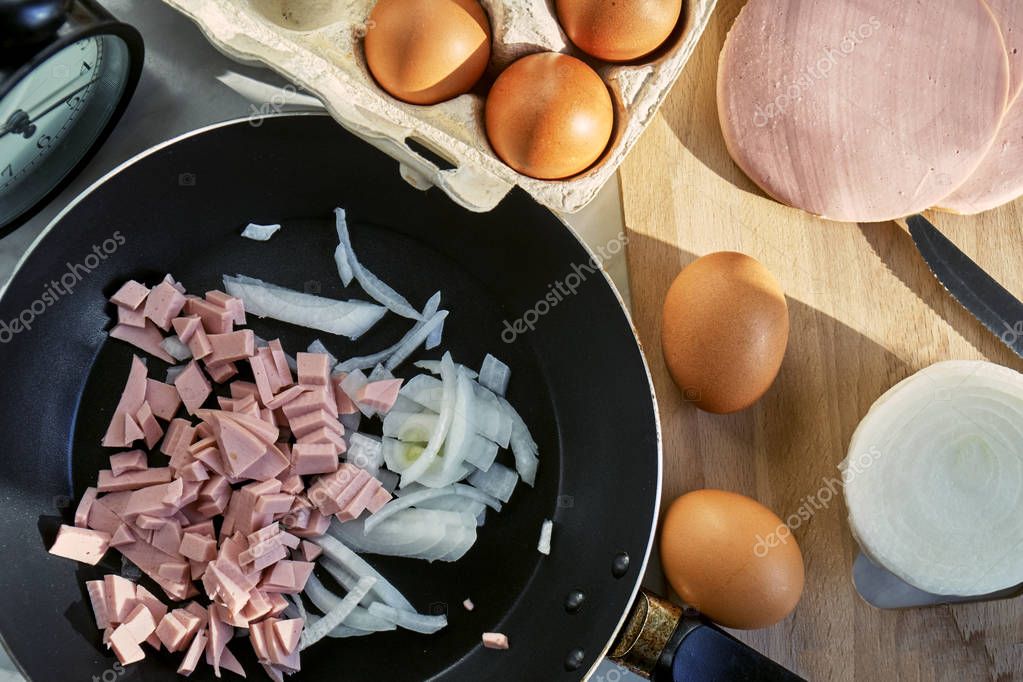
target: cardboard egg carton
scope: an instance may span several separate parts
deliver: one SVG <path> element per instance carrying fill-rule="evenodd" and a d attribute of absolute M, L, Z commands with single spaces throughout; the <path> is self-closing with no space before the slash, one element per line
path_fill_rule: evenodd
<path fill-rule="evenodd" d="M 708 21 L 717 0 L 687 0 L 684 20 L 668 42 L 647 62 L 615 66 L 588 58 L 571 45 L 557 22 L 552 0 L 481 0 L 492 26 L 492 59 L 487 75 L 472 92 L 433 106 L 409 105 L 390 96 L 376 84 L 365 63 L 361 40 L 371 27 L 367 21 L 376 0 L 164 0 L 193 20 L 218 49 L 240 62 L 265 64 L 323 101 L 330 114 L 346 128 L 398 160 L 402 176 L 417 188 L 439 187 L 460 204 L 473 211 L 489 211 L 517 184 L 546 207 L 562 212 L 575 212 L 587 204 L 618 168 L 656 112 L 685 65 Z M 492 152 L 484 128 L 485 88 L 502 69 L 521 56 L 540 51 L 558 51 L 582 58 L 596 69 L 610 89 L 615 109 L 615 128 L 607 152 L 592 168 L 563 182 L 536 180 L 513 171 Z M 424 156 L 416 148 L 433 152 Z"/>

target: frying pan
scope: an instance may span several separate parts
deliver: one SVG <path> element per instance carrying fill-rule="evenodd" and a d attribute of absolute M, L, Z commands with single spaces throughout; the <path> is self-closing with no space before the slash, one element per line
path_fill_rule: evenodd
<path fill-rule="evenodd" d="M 579 239 L 551 214 L 519 192 L 488 214 L 469 213 L 434 191 L 418 192 L 399 180 L 392 161 L 317 114 L 267 117 L 259 128 L 240 120 L 197 131 L 145 153 L 106 176 L 62 213 L 28 253 L 0 299 L 0 365 L 6 409 L 0 414 L 3 509 L 0 632 L 16 663 L 31 680 L 105 679 L 174 680 L 178 655 L 150 652 L 142 664 L 118 670 L 93 623 L 83 581 L 130 570 L 113 550 L 94 568 L 46 554 L 57 526 L 71 517 L 78 494 L 91 484 L 111 453 L 98 446 L 124 384 L 133 349 L 106 336 L 112 310 L 105 300 L 128 278 L 153 283 L 169 271 L 195 293 L 217 288 L 223 273 L 240 273 L 330 297 L 365 295 L 341 289 L 333 261 L 333 207 L 345 206 L 360 259 L 419 306 L 438 289 L 450 311 L 443 343 L 457 361 L 475 367 L 491 351 L 514 369 L 508 399 L 519 408 L 540 446 L 541 464 L 536 488 L 521 487 L 501 514 L 492 515 L 471 552 L 455 565 L 368 556 L 423 613 L 449 613 L 450 627 L 431 637 L 400 631 L 356 639 L 326 641 L 303 653 L 300 680 L 576 680 L 591 672 L 622 627 L 614 654 L 658 680 L 795 679 L 713 627 L 650 595 L 636 596 L 652 544 L 660 495 L 661 466 L 658 421 L 647 369 L 622 303 Z M 404 333 L 407 323 L 391 315 L 356 343 L 333 337 L 323 340 L 341 358 L 386 347 Z M 269 320 L 252 319 L 249 326 L 264 338 L 280 337 L 291 351 L 304 349 L 318 334 Z M 247 222 L 282 223 L 285 228 L 266 245 L 237 236 Z M 479 642 L 483 631 L 502 631 L 512 639 L 509 652 L 486 651 Z M 552 287 L 575 271 L 575 292 L 554 305 L 542 305 Z M 555 520 L 553 552 L 546 558 L 535 550 L 543 519 Z M 243 640 L 232 647 L 252 676 L 262 674 Z M 165 365 L 150 357 L 150 376 L 162 377 Z M 212 681 L 212 670 L 202 666 L 192 678 Z M 472 613 L 460 607 L 467 597 L 478 606 Z"/>

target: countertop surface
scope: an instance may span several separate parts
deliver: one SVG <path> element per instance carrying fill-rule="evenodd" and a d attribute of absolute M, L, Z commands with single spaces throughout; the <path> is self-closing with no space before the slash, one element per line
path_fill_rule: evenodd
<path fill-rule="evenodd" d="M 7 281 L 23 254 L 63 207 L 108 171 L 150 147 L 184 133 L 221 121 L 251 118 L 288 111 L 320 110 L 318 101 L 298 91 L 285 80 L 269 70 L 242 65 L 227 58 L 210 46 L 195 25 L 163 4 L 149 0 L 104 0 L 102 4 L 120 20 L 134 25 L 142 33 L 146 46 L 145 69 L 137 90 L 121 122 L 87 167 L 55 200 L 18 231 L 0 241 L 0 286 Z M 624 228 L 617 175 L 586 208 L 575 214 L 562 217 L 594 250 L 615 240 Z M 603 262 L 606 270 L 628 302 L 627 262 L 623 251 Z M 614 665 L 606 664 L 591 679 L 595 682 L 622 682 L 635 677 Z M 0 650 L 0 682 L 23 682 L 4 653 Z"/>

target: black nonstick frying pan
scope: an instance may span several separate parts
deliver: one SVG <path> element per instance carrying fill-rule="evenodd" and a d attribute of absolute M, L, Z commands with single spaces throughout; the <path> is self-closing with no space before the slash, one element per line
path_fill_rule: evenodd
<path fill-rule="evenodd" d="M 112 310 L 104 301 L 129 277 L 152 283 L 168 271 L 195 293 L 219 287 L 223 273 L 240 273 L 331 297 L 365 297 L 360 290 L 343 291 L 331 256 L 336 242 L 331 212 L 338 204 L 348 210 L 354 245 L 367 265 L 418 305 L 441 289 L 449 316 L 443 343 L 459 362 L 476 366 L 491 351 L 514 369 L 508 398 L 520 409 L 540 446 L 541 464 L 536 489 L 521 486 L 503 512 L 491 516 L 472 552 L 455 565 L 368 556 L 424 613 L 448 612 L 451 626 L 432 637 L 397 631 L 358 639 L 326 641 L 304 653 L 298 680 L 404 681 L 573 680 L 583 678 L 609 649 L 661 680 L 793 679 L 775 665 L 700 621 L 686 617 L 650 596 L 636 600 L 654 534 L 660 489 L 660 447 L 652 388 L 632 327 L 614 291 L 579 240 L 554 216 L 518 192 L 489 214 L 475 214 L 458 207 L 438 191 L 418 192 L 399 180 L 394 161 L 346 133 L 324 115 L 268 117 L 259 128 L 238 121 L 199 131 L 143 155 L 107 176 L 62 214 L 26 257 L 0 300 L 0 365 L 4 409 L 0 414 L 0 499 L 5 519 L 0 528 L 0 634 L 16 662 L 31 680 L 46 682 L 83 679 L 173 680 L 180 655 L 150 652 L 143 663 L 120 670 L 102 645 L 83 591 L 83 581 L 126 570 L 114 549 L 94 568 L 46 554 L 57 525 L 71 516 L 78 493 L 91 484 L 111 453 L 98 445 L 124 384 L 132 348 L 106 337 Z M 403 334 L 408 322 L 391 316 L 355 344 L 339 337 L 324 339 L 340 357 L 384 348 Z M 281 337 L 287 349 L 303 350 L 318 334 L 276 322 L 250 319 L 250 326 L 263 338 Z M 265 245 L 238 237 L 247 222 L 284 224 L 284 229 Z M 580 280 L 574 293 L 554 305 L 541 305 L 551 288 L 574 271 Z M 552 555 L 544 558 L 535 548 L 543 519 L 556 521 Z M 485 650 L 479 640 L 485 630 L 509 635 L 510 651 Z M 243 641 L 232 646 L 254 680 L 262 676 L 248 646 Z M 533 321 L 531 332 L 509 333 L 523 317 Z M 202 665 L 192 679 L 214 680 L 211 669 Z M 165 365 L 150 357 L 150 375 L 161 376 Z M 469 596 L 478 608 L 468 613 L 460 604 Z"/>

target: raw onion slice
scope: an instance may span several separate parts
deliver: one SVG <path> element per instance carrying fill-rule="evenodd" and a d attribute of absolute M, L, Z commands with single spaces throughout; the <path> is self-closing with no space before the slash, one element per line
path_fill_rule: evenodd
<path fill-rule="evenodd" d="M 439 376 L 441 373 L 441 362 L 434 360 L 422 360 L 415 363 L 414 366 Z M 465 372 L 469 377 L 474 380 L 478 378 L 478 374 L 461 365 L 458 365 L 459 371 Z"/>
<path fill-rule="evenodd" d="M 344 209 L 335 208 L 336 224 L 340 245 L 344 247 L 343 251 L 339 248 L 335 255 L 336 260 L 339 253 L 346 258 L 354 277 L 369 296 L 400 316 L 416 320 L 422 319 L 421 315 L 406 299 L 360 264 L 351 243 Z M 342 267 L 339 262 L 338 267 L 343 280 L 347 273 L 342 271 Z"/>
<path fill-rule="evenodd" d="M 366 518 L 344 523 L 332 523 L 330 530 L 331 535 L 365 553 L 377 554 L 434 561 L 449 556 L 456 547 L 468 546 L 465 551 L 475 543 L 476 522 L 473 516 L 456 512 L 411 508 L 405 508 L 391 515 L 368 533 L 365 529 Z M 472 540 L 466 544 L 465 532 L 471 528 Z M 451 561 L 461 557 L 463 551 Z"/>
<path fill-rule="evenodd" d="M 326 635 L 331 638 L 346 638 L 368 636 L 376 633 L 359 630 L 343 625 L 342 624 Z"/>
<path fill-rule="evenodd" d="M 191 359 L 193 355 L 189 347 L 185 344 L 181 342 L 178 336 L 173 335 L 164 338 L 160 345 L 162 348 L 178 362 L 185 361 Z"/>
<path fill-rule="evenodd" d="M 460 480 L 458 476 L 466 457 L 467 451 L 471 446 L 472 442 L 471 438 L 474 434 L 473 427 L 473 416 L 474 394 L 470 379 L 463 374 L 458 374 L 456 381 L 456 396 L 454 413 L 448 435 L 444 445 L 443 465 L 439 474 L 441 480 L 449 479 L 451 483 Z"/>
<path fill-rule="evenodd" d="M 399 366 L 423 343 L 430 333 L 441 325 L 449 312 L 433 310 L 425 321 L 419 322 L 401 339 L 396 343 L 388 348 L 371 355 L 351 358 L 340 363 L 334 369 L 334 373 L 350 372 L 357 369 L 363 370 L 375 367 L 382 364 L 387 370 L 393 370 Z M 425 310 L 429 310 L 429 305 Z"/>
<path fill-rule="evenodd" d="M 347 301 L 330 299 L 289 289 L 243 276 L 232 277 L 225 275 L 223 279 L 227 294 L 244 300 L 246 312 L 262 318 L 267 317 L 291 324 L 356 339 L 376 324 L 386 312 L 386 308 L 365 302 L 352 300 Z"/>
<path fill-rule="evenodd" d="M 487 354 L 482 364 L 479 374 L 479 384 L 488 389 L 500 397 L 505 395 L 511 374 L 510 368 L 491 354 Z"/>
<path fill-rule="evenodd" d="M 271 239 L 281 228 L 281 224 L 262 225 L 251 223 L 246 226 L 241 234 L 243 238 L 261 242 L 265 242 Z"/>
<path fill-rule="evenodd" d="M 524 421 L 517 411 L 503 398 L 499 398 L 500 403 L 506 415 L 510 418 L 512 425 L 510 444 L 515 460 L 516 469 L 524 482 L 531 487 L 534 487 L 539 463 L 539 448 Z"/>
<path fill-rule="evenodd" d="M 377 512 L 366 519 L 364 526 L 364 532 L 369 533 L 383 521 L 400 511 L 412 507 L 418 507 L 423 503 L 433 499 L 451 496 L 459 496 L 491 507 L 499 513 L 503 506 L 498 499 L 470 486 L 456 484 L 443 488 L 434 488 L 418 487 L 412 492 L 406 492 L 387 504 Z"/>
<path fill-rule="evenodd" d="M 485 493 L 505 502 L 509 501 L 520 476 L 514 471 L 496 462 L 488 471 L 484 472 L 479 470 L 471 474 L 469 478 L 469 483 Z"/>
<path fill-rule="evenodd" d="M 430 616 L 399 611 L 384 604 L 376 603 L 369 608 L 371 614 L 390 620 L 398 627 L 422 634 L 434 634 L 448 625 L 446 615 Z"/>
<path fill-rule="evenodd" d="M 343 599 L 336 595 L 320 582 L 314 573 L 308 578 L 304 592 L 317 609 L 326 614 L 338 607 Z M 393 624 L 385 620 L 370 615 L 367 610 L 362 608 L 357 605 L 346 618 L 342 620 L 342 624 L 357 629 L 372 632 L 388 631 L 395 629 Z M 346 588 L 349 592 L 356 588 Z"/>
<path fill-rule="evenodd" d="M 474 517 L 478 517 L 480 513 L 486 511 L 486 505 L 471 498 L 455 494 L 448 495 L 428 500 L 420 503 L 417 506 L 424 509 L 429 509 L 449 511 L 468 514 Z"/>
<path fill-rule="evenodd" d="M 916 588 L 935 594 L 962 596 L 984 595 L 1023 583 L 1023 426 L 1023 374 L 985 361 L 938 362 L 889 389 L 870 409 L 852 437 L 848 456 L 841 466 L 851 528 L 865 553 L 874 561 Z"/>
<path fill-rule="evenodd" d="M 540 537 L 537 548 L 540 553 L 544 555 L 550 555 L 552 542 L 553 530 L 553 521 L 546 519 L 542 524 Z"/>
<path fill-rule="evenodd" d="M 417 329 L 416 328 L 394 347 L 384 364 L 387 369 L 394 370 L 406 361 L 411 354 L 422 344 L 426 341 L 430 334 L 441 328 L 448 315 L 448 311 L 440 310 L 435 313 Z"/>
<path fill-rule="evenodd" d="M 352 574 L 360 578 L 372 577 L 377 580 L 373 587 L 373 591 L 386 603 L 400 610 L 416 611 L 410 602 L 388 581 L 363 559 L 341 542 L 327 534 L 316 539 L 316 544 L 320 545 L 324 551 L 324 555 Z"/>
<path fill-rule="evenodd" d="M 401 486 L 415 481 L 427 471 L 436 459 L 439 451 L 446 439 L 453 420 L 457 391 L 457 371 L 449 353 L 445 353 L 441 362 L 441 374 L 444 387 L 444 398 L 437 425 L 426 446 L 415 461 L 403 471 L 398 471 L 401 475 Z"/>
<path fill-rule="evenodd" d="M 442 345 L 445 320 L 430 333 L 425 342 L 424 347 L 427 350 L 432 350 Z"/>
<path fill-rule="evenodd" d="M 342 587 L 347 591 L 351 591 L 357 585 L 359 578 L 355 576 L 335 562 L 331 559 L 327 558 L 320 561 L 319 565 Z M 368 608 L 376 599 L 374 593 L 369 593 L 359 604 Z"/>
<path fill-rule="evenodd" d="M 420 374 L 409 380 L 401 389 L 399 395 L 420 405 L 434 412 L 439 412 L 443 399 L 443 385 L 441 381 L 432 376 L 425 374 Z"/>
<path fill-rule="evenodd" d="M 396 438 L 406 443 L 413 443 L 426 444 L 437 427 L 439 415 L 427 412 L 407 413 L 392 410 L 385 418 L 383 424 L 383 435 L 387 437 Z"/>
<path fill-rule="evenodd" d="M 311 626 L 305 628 L 302 633 L 298 650 L 303 651 L 325 637 L 345 620 L 355 609 L 361 600 L 375 585 L 378 579 L 371 577 L 363 577 L 359 582 L 355 589 L 349 592 L 335 608 L 331 610 Z"/>

